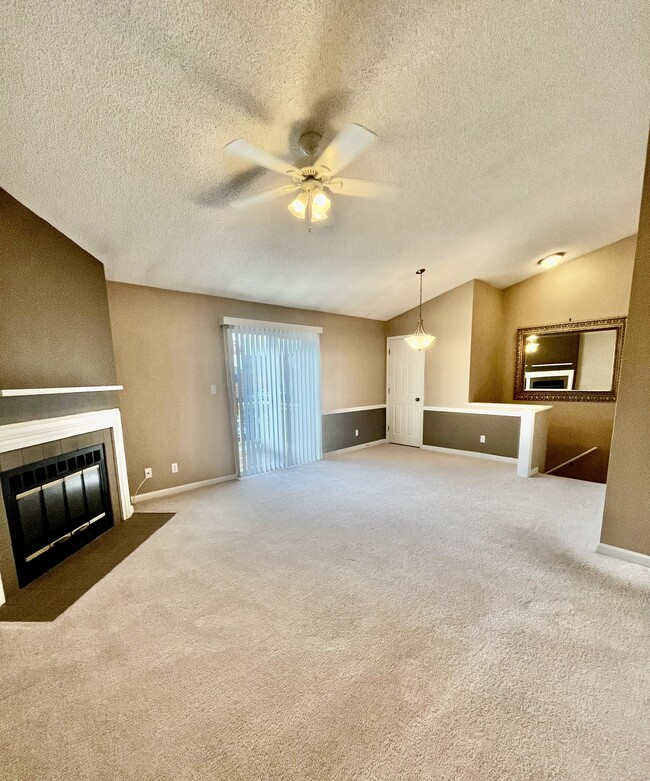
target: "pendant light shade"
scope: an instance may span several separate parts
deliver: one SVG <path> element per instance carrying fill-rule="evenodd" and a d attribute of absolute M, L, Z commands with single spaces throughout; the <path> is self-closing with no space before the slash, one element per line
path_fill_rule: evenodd
<path fill-rule="evenodd" d="M 419 316 L 416 329 L 412 335 L 405 337 L 405 341 L 412 349 L 421 350 L 429 349 L 436 337 L 426 333 L 423 322 L 422 315 L 422 276 L 426 269 L 419 269 L 416 273 L 420 278 Z"/>

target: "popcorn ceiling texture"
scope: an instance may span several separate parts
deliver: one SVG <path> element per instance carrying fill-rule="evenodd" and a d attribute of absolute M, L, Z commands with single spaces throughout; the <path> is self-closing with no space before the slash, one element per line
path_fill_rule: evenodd
<path fill-rule="evenodd" d="M 649 11 L 645 0 L 567 2 L 563 0 L 459 0 L 380 2 L 149 0 L 7 0 L 0 11 L 4 42 L 0 62 L 4 83 L 0 95 L 0 186 L 105 263 L 109 279 L 385 319 L 412 307 L 416 290 L 414 270 L 425 265 L 427 298 L 475 277 L 503 287 L 537 272 L 535 260 L 558 248 L 573 258 L 635 232 L 638 218 L 650 96 Z M 279 178 L 222 154 L 224 143 L 241 136 L 291 161 L 298 156 L 297 138 L 304 129 L 318 129 L 327 140 L 348 120 L 374 129 L 382 141 L 345 171 L 348 175 L 394 182 L 402 188 L 401 199 L 388 205 L 335 196 L 332 221 L 309 234 L 280 201 L 242 213 L 227 206 L 229 197 L 273 185 Z"/>
<path fill-rule="evenodd" d="M 147 511 L 172 511 L 177 514 L 52 623 L 0 623 L 0 778 L 15 781 L 524 781 L 647 781 L 650 755 L 647 739 L 649 570 L 596 554 L 604 486 L 554 477 L 516 478 L 512 465 L 391 446 L 381 446 L 300 467 L 147 503 Z"/>

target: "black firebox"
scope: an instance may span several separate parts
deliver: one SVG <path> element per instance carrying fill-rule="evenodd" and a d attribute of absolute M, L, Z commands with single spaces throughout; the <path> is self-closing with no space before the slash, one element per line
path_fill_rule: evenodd
<path fill-rule="evenodd" d="M 113 523 L 103 443 L 4 472 L 0 476 L 8 520 L 19 586 L 23 587 L 112 526 Z"/>

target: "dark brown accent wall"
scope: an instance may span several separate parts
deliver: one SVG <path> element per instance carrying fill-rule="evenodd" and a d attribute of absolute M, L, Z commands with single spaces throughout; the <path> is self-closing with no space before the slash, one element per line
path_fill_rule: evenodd
<path fill-rule="evenodd" d="M 2 299 L 0 310 L 0 387 L 4 389 L 104 385 L 117 384 L 103 264 L 6 193 L 0 189 L 0 292 Z M 70 414 L 89 409 L 111 408 L 117 405 L 116 394 L 96 393 L 93 398 L 80 394 L 65 396 L 0 398 L 0 423 Z"/>
<path fill-rule="evenodd" d="M 520 424 L 520 418 L 516 416 L 507 416 L 454 412 L 424 410 L 423 424 L 423 445 L 475 452 L 513 458 L 518 458 Z M 485 443 L 480 442 L 481 435 L 485 435 Z"/>
<path fill-rule="evenodd" d="M 338 413 L 323 414 L 322 421 L 323 452 L 327 453 L 342 449 L 385 439 L 386 435 L 386 408 L 372 409 Z M 356 436 L 355 431 L 360 433 Z"/>
<path fill-rule="evenodd" d="M 650 396 L 648 389 L 650 373 L 650 155 L 646 169 L 630 304 L 613 436 L 601 542 L 650 556 Z"/>

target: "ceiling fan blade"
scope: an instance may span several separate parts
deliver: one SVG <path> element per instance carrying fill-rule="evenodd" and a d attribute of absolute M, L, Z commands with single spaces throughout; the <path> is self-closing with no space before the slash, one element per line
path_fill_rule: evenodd
<path fill-rule="evenodd" d="M 231 201 L 231 205 L 236 208 L 245 208 L 270 201 L 300 189 L 300 184 L 293 185 L 284 185 L 255 193 Z"/>
<path fill-rule="evenodd" d="M 389 184 L 365 180 L 350 178 L 339 178 L 329 182 L 327 186 L 336 194 L 365 198 L 382 199 L 389 199 L 395 197 L 398 192 L 396 187 Z"/>
<path fill-rule="evenodd" d="M 224 149 L 227 153 L 241 157 L 257 165 L 288 176 L 301 176 L 300 171 L 292 165 L 272 155 L 242 139 L 236 139 L 225 146 Z"/>
<path fill-rule="evenodd" d="M 370 147 L 377 139 L 376 135 L 362 126 L 355 124 L 346 124 L 322 153 L 314 165 L 316 168 L 325 167 L 331 176 L 335 175 Z"/>

